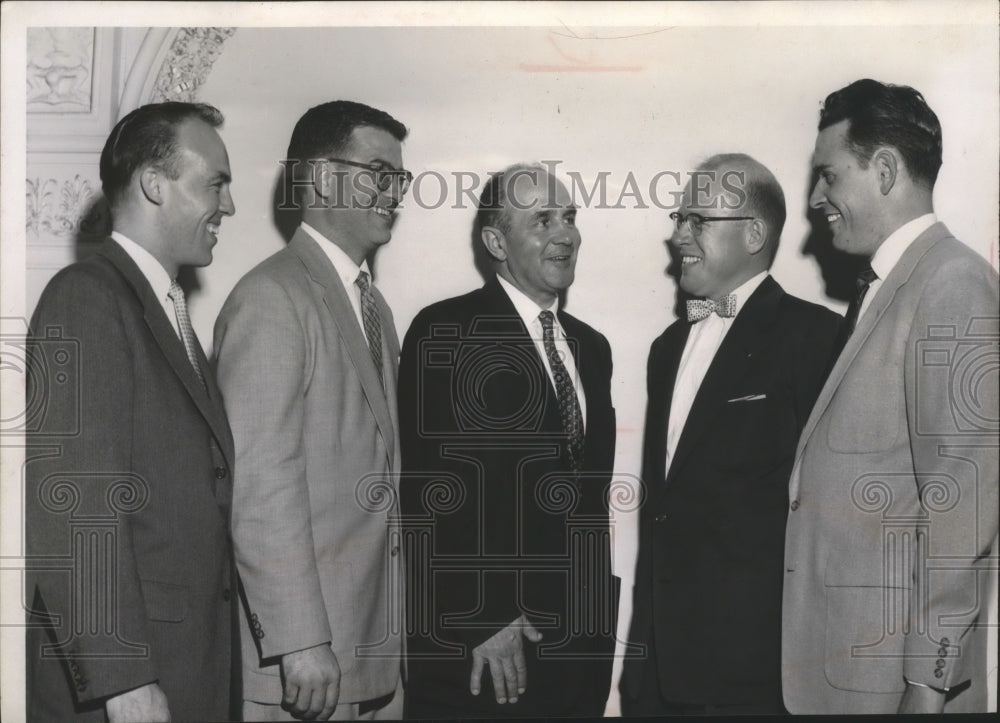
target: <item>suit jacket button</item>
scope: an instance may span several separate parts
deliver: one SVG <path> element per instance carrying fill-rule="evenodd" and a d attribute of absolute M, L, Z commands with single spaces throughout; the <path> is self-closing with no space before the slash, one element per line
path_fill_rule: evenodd
<path fill-rule="evenodd" d="M 223 479 L 227 476 L 228 472 L 225 467 L 220 466 L 215 468 L 215 475 L 217 479 Z"/>
<path fill-rule="evenodd" d="M 939 668 L 934 671 L 934 673 L 935 677 L 940 678 L 944 677 L 943 676 L 943 671 Z"/>
<path fill-rule="evenodd" d="M 390 555 L 394 557 L 398 555 L 399 551 L 399 546 L 394 546 L 391 548 Z"/>
<path fill-rule="evenodd" d="M 948 652 L 946 647 L 941 647 L 938 651 L 938 655 L 942 657 L 947 657 Z"/>
<path fill-rule="evenodd" d="M 947 646 L 950 644 L 950 640 L 946 637 L 945 637 L 940 640 L 942 646 Z"/>
<path fill-rule="evenodd" d="M 799 502 L 798 500 L 794 500 L 790 503 L 790 507 L 791 511 L 796 511 L 799 507 Z"/>

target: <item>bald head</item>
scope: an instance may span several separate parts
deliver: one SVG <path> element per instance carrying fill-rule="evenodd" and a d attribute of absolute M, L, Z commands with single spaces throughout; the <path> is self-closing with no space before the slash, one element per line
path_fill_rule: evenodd
<path fill-rule="evenodd" d="M 730 198 L 740 203 L 737 209 L 740 215 L 753 216 L 763 222 L 766 228 L 765 251 L 768 267 L 773 261 L 786 217 L 786 211 L 784 195 L 780 185 L 771 171 L 749 155 L 740 153 L 725 153 L 712 156 L 702 163 L 699 170 L 713 172 L 715 180 L 712 184 L 713 192 L 717 187 L 724 190 L 733 189 Z"/>

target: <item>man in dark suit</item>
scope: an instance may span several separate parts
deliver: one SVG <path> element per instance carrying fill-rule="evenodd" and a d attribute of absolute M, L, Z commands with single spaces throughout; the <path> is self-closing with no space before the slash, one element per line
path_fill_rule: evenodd
<path fill-rule="evenodd" d="M 630 641 L 645 646 L 645 656 L 627 660 L 622 684 L 624 713 L 631 715 L 730 713 L 765 714 L 782 713 L 780 681 L 780 615 L 783 543 L 787 487 L 796 442 L 829 367 L 840 319 L 835 313 L 786 294 L 769 273 L 785 219 L 784 195 L 772 172 L 745 154 L 722 154 L 709 159 L 687 185 L 679 211 L 670 214 L 677 226 L 670 241 L 681 265 L 680 288 L 689 295 L 687 318 L 676 321 L 652 345 L 648 365 L 648 399 L 642 473 L 647 495 L 642 510 Z"/>
<path fill-rule="evenodd" d="M 610 395 L 611 351 L 605 336 L 555 306 L 573 281 L 580 239 L 574 206 L 564 185 L 537 166 L 515 166 L 491 177 L 480 198 L 476 230 L 497 274 L 482 289 L 429 306 L 418 314 L 405 337 L 400 366 L 400 415 L 404 475 L 400 485 L 408 569 L 408 718 L 602 715 L 609 690 L 618 590 L 610 568 L 607 495 L 614 455 L 615 418 Z M 480 696 L 485 669 L 492 680 Z"/>
<path fill-rule="evenodd" d="M 234 214 L 227 150 L 215 129 L 223 122 L 219 110 L 204 104 L 166 103 L 139 107 L 116 124 L 99 161 L 103 189 L 112 209 L 114 231 L 94 255 L 59 272 L 42 293 L 31 324 L 29 349 L 41 376 L 28 375 L 28 399 L 44 400 L 43 417 L 29 438 L 25 496 L 29 626 L 27 642 L 28 716 L 29 720 L 106 719 L 116 722 L 230 718 L 234 606 L 237 597 L 228 535 L 233 444 L 218 388 L 189 321 L 182 289 L 175 282 L 179 267 L 209 265 L 223 216 Z"/>

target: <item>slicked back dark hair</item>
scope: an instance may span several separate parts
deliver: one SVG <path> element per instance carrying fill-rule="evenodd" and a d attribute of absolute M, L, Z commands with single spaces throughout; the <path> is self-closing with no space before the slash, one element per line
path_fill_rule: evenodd
<path fill-rule="evenodd" d="M 381 129 L 389 133 L 399 142 L 404 141 L 408 133 L 407 127 L 388 113 L 361 103 L 343 100 L 338 100 L 321 104 L 311 108 L 299 119 L 293 130 L 286 156 L 297 178 L 309 177 L 310 171 L 309 160 L 325 158 L 337 155 L 345 149 L 355 128 L 368 126 Z"/>
<path fill-rule="evenodd" d="M 177 128 L 187 120 L 194 119 L 203 121 L 214 128 L 220 127 L 224 121 L 223 115 L 216 107 L 203 103 L 171 102 L 142 105 L 128 114 L 118 122 L 106 142 L 100 158 L 100 176 L 104 194 L 112 208 L 121 201 L 133 177 L 138 170 L 151 166 L 162 169 L 169 178 L 176 179 L 180 173 L 180 157 L 177 141 Z"/>
<path fill-rule="evenodd" d="M 899 151 L 910 175 L 916 183 L 933 189 L 942 161 L 942 132 L 938 118 L 920 93 L 912 87 L 886 84 L 870 79 L 862 79 L 830 94 L 826 99 L 820 115 L 819 131 L 845 120 L 849 121 L 847 137 L 853 153 L 864 169 L 878 146 L 892 146 Z"/>

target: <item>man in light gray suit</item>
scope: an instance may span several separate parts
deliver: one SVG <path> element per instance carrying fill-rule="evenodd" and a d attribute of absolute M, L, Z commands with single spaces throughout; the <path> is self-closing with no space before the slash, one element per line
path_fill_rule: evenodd
<path fill-rule="evenodd" d="M 790 484 L 783 596 L 783 696 L 789 712 L 813 714 L 984 711 L 987 699 L 985 584 L 998 518 L 998 388 L 996 370 L 998 330 L 998 277 L 984 259 L 955 238 L 933 213 L 932 191 L 942 160 L 942 132 L 937 117 L 916 89 L 862 79 L 826 97 L 813 159 L 816 178 L 810 202 L 829 222 L 834 247 L 870 259 L 847 317 L 849 337 L 818 398 L 800 438 Z"/>
<path fill-rule="evenodd" d="M 287 167 L 303 220 L 288 246 L 261 263 L 236 284 L 214 327 L 219 379 L 237 447 L 233 523 L 234 548 L 247 602 L 243 623 L 244 715 L 249 720 L 400 718 L 402 713 L 400 556 L 395 534 L 396 482 L 399 464 L 396 382 L 399 347 L 391 312 L 371 280 L 367 258 L 390 240 L 394 213 L 412 178 L 402 167 L 401 145 L 407 128 L 384 112 L 358 103 L 337 100 L 309 109 L 296 124 L 289 146 Z"/>

